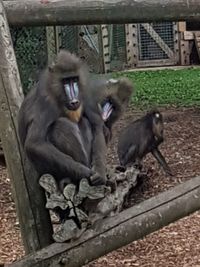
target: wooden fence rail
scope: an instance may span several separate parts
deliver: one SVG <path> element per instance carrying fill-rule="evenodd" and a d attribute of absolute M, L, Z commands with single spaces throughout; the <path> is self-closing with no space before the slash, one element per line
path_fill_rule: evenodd
<path fill-rule="evenodd" d="M 15 26 L 34 26 L 57 25 L 63 25 L 67 24 L 72 25 L 90 24 L 121 23 L 119 24 L 128 23 L 153 22 L 158 21 L 179 21 L 183 20 L 185 21 L 200 20 L 200 0 L 175 0 L 171 1 L 161 0 L 153 0 L 149 1 L 145 0 L 67 0 L 18 0 L 10 1 L 12 0 L 4 2 L 9 24 Z"/>
<path fill-rule="evenodd" d="M 196 177 L 182 184 L 176 186 L 172 189 L 158 195 L 139 204 L 127 209 L 115 216 L 103 220 L 92 229 L 82 235 L 81 238 L 68 244 L 60 243 L 62 244 L 56 243 L 51 245 L 26 257 L 20 261 L 11 265 L 10 267 L 38 267 L 42 266 L 57 267 L 63 266 L 72 267 L 80 267 L 89 262 L 105 254 L 123 246 L 133 241 L 141 238 L 148 234 L 157 230 L 164 226 L 193 212 L 200 209 L 200 177 Z"/>
<path fill-rule="evenodd" d="M 0 135 L 2 143 L 12 187 L 12 191 L 16 206 L 21 229 L 22 237 L 26 253 L 34 251 L 43 247 L 51 242 L 51 234 L 52 228 L 48 211 L 45 208 L 45 202 L 44 193 L 38 183 L 36 174 L 26 159 L 25 159 L 21 150 L 17 133 L 17 117 L 19 108 L 23 100 L 23 94 L 17 65 L 7 20 L 2 1 L 0 0 Z"/>

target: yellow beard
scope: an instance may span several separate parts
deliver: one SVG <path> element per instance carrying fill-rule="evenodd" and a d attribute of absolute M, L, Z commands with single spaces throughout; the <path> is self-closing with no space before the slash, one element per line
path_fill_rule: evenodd
<path fill-rule="evenodd" d="M 75 111 L 70 110 L 66 109 L 66 111 L 65 109 L 66 115 L 68 118 L 70 120 L 74 122 L 78 123 L 81 117 L 82 111 L 82 106 L 81 106 Z"/>

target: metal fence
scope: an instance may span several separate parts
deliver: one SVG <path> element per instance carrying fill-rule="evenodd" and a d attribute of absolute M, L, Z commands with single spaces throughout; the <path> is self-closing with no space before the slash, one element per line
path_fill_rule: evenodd
<path fill-rule="evenodd" d="M 35 27 L 37 28 L 27 27 L 18 28 L 14 27 L 16 28 L 11 28 L 11 34 L 17 60 L 24 90 L 26 92 L 32 87 L 35 80 L 37 80 L 38 74 L 40 70 L 44 67 L 47 61 L 47 52 L 46 31 L 46 27 Z"/>
<path fill-rule="evenodd" d="M 139 48 L 139 59 L 142 60 L 168 59 L 168 55 L 163 51 L 161 44 L 161 42 L 164 42 L 170 49 L 174 50 L 174 38 L 173 27 L 173 23 L 169 22 L 167 23 L 159 23 L 143 24 L 139 24 L 138 27 L 138 34 L 139 42 L 138 40 Z M 153 28 L 154 32 L 151 32 Z"/>
<path fill-rule="evenodd" d="M 54 60 L 55 56 L 60 49 L 64 48 L 76 54 L 89 65 L 90 71 L 97 73 L 101 73 L 109 71 L 114 71 L 125 70 L 127 66 L 131 67 L 140 66 L 143 62 L 145 66 L 151 65 L 152 60 L 155 64 L 159 64 L 158 60 L 162 60 L 162 64 L 166 64 L 163 60 L 171 64 L 176 63 L 174 55 L 175 47 L 175 23 L 165 22 L 163 23 L 153 23 L 133 24 L 134 31 L 127 32 L 128 27 L 124 25 L 94 25 L 47 27 L 36 27 L 10 28 L 17 60 L 24 90 L 26 92 L 30 89 L 37 80 L 38 74 L 43 67 Z M 132 63 L 128 64 L 131 54 L 132 58 Z"/>
<path fill-rule="evenodd" d="M 126 58 L 126 40 L 125 29 L 124 25 L 110 25 L 109 39 L 110 43 L 110 70 L 113 71 L 118 70 L 122 70 L 125 68 Z"/>

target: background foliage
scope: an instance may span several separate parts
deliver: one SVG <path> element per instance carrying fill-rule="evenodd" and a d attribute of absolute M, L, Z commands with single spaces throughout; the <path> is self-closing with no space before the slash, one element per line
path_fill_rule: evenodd
<path fill-rule="evenodd" d="M 179 106 L 189 106 L 200 105 L 200 72 L 199 68 L 188 68 L 190 69 L 173 70 L 143 71 L 123 72 L 113 73 L 112 76 L 116 77 L 121 76 L 125 76 L 132 80 L 133 84 L 135 85 L 136 93 L 133 97 L 132 102 L 135 106 L 143 108 L 154 106 L 172 105 Z M 24 92 L 27 93 L 37 80 L 39 72 L 42 70 L 47 63 L 48 59 L 47 38 L 46 27 L 16 27 L 11 29 L 11 33 L 22 82 Z M 74 31 L 78 28 L 67 27 L 63 27 L 60 32 L 61 40 L 66 40 L 68 35 L 70 40 L 75 40 L 71 37 L 76 36 Z M 76 48 L 77 50 L 76 44 L 62 41 L 61 47 L 72 50 Z M 115 53 L 117 56 L 117 50 L 113 50 Z M 63 35 L 67 32 L 67 36 Z"/>
<path fill-rule="evenodd" d="M 47 54 L 46 31 L 45 27 L 15 27 L 10 29 L 13 43 L 17 60 L 18 65 L 22 83 L 24 92 L 27 93 L 33 85 L 36 80 L 37 80 L 39 72 L 47 63 Z"/>
<path fill-rule="evenodd" d="M 130 78 L 135 86 L 136 92 L 132 99 L 132 103 L 137 106 L 146 108 L 152 106 L 164 106 L 168 105 L 183 106 L 193 106 L 195 105 L 200 106 L 200 68 L 188 68 L 190 69 L 172 70 L 144 71 L 138 71 L 121 73 L 117 73 L 112 76 L 117 77 L 122 76 Z"/>

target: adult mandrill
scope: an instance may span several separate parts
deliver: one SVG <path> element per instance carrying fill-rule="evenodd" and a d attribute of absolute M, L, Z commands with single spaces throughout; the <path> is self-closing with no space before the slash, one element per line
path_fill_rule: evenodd
<path fill-rule="evenodd" d="M 100 161 L 106 156 L 106 147 L 104 134 L 104 123 L 102 119 L 107 112 L 101 112 L 95 107 L 102 103 L 93 102 L 93 106 L 87 109 L 87 97 L 85 97 L 90 91 L 88 91 L 88 80 L 86 68 L 80 60 L 75 56 L 66 51 L 61 51 L 57 57 L 56 63 L 44 71 L 39 80 L 37 87 L 30 91 L 20 108 L 18 126 L 20 141 L 28 157 L 33 164 L 39 175 L 48 173 L 54 176 L 59 185 L 61 181 L 70 182 L 77 184 L 83 178 L 88 178 L 93 186 L 107 183 L 105 177 L 97 172 L 106 166 Z M 104 93 L 101 97 L 97 99 L 101 102 L 105 100 Z M 92 119 L 97 118 L 98 123 Z M 94 137 L 98 132 L 98 138 Z M 101 151 L 97 154 L 93 151 Z"/>
<path fill-rule="evenodd" d="M 83 110 L 81 119 L 78 124 L 78 130 L 73 131 L 71 135 L 69 132 L 69 127 L 70 123 L 66 123 L 66 119 L 62 118 L 56 121 L 49 136 L 50 141 L 60 150 L 68 154 L 72 155 L 72 157 L 83 164 L 91 167 L 94 172 L 90 179 L 91 183 L 96 185 L 106 183 L 106 160 L 107 144 L 110 140 L 112 135 L 112 127 L 113 125 L 121 115 L 133 91 L 133 87 L 129 80 L 124 78 L 117 80 L 102 80 L 100 81 L 95 79 L 93 82 L 88 84 L 87 93 L 83 99 Z M 69 177 L 66 178 L 61 181 L 61 189 L 65 184 L 69 183 Z M 80 138 L 76 135 L 80 131 Z M 64 147 L 63 144 L 67 144 Z M 68 137 L 72 135 L 72 137 Z"/>
<path fill-rule="evenodd" d="M 82 156 L 85 152 L 81 142 L 82 138 L 77 125 L 81 118 L 82 114 L 82 99 L 87 83 L 87 73 L 85 68 L 78 58 L 64 50 L 59 53 L 55 64 L 45 69 L 40 78 L 37 87 L 30 91 L 22 104 L 19 112 L 18 127 L 19 135 L 21 143 L 28 157 L 40 175 L 47 173 L 53 175 L 58 182 L 63 178 L 72 177 L 76 184 L 82 177 L 89 178 L 93 173 L 87 163 L 87 159 Z M 61 148 L 57 147 L 51 142 L 50 138 L 56 122 L 64 124 L 66 132 L 62 132 L 57 129 L 58 138 L 62 140 L 62 136 L 66 134 L 67 142 L 63 143 Z M 82 160 L 77 160 L 77 157 L 82 157 Z"/>

